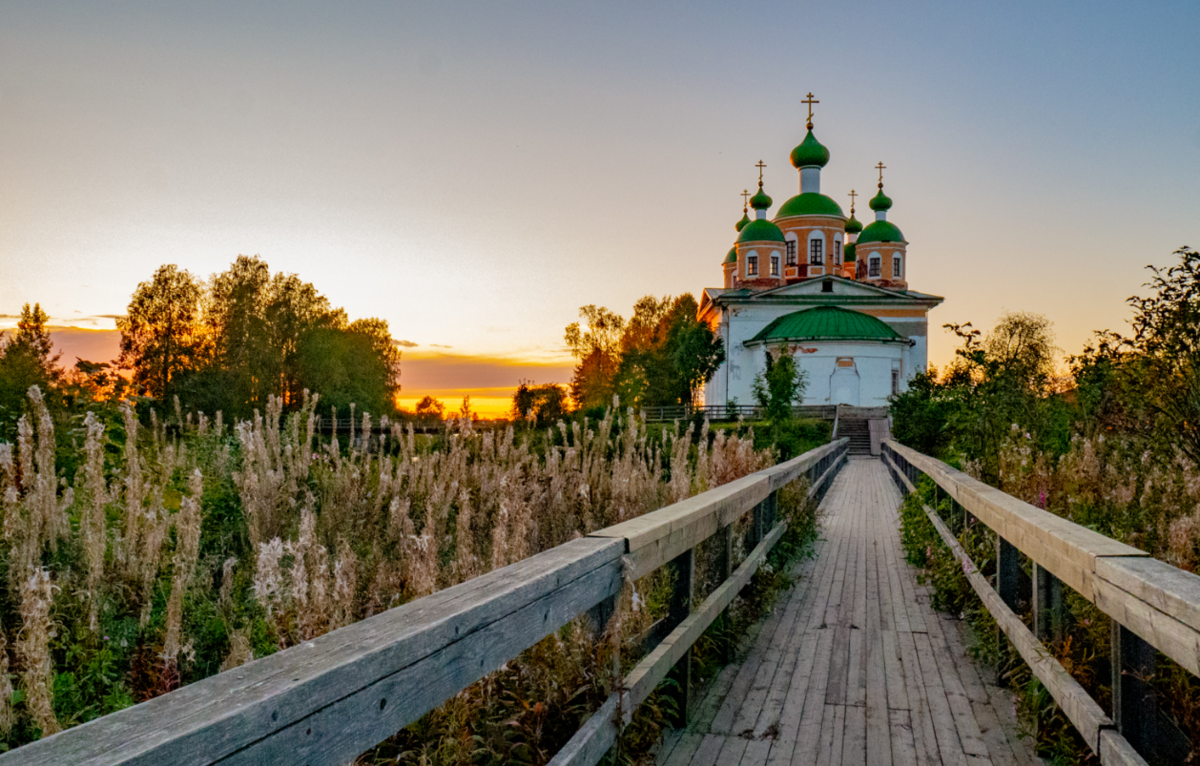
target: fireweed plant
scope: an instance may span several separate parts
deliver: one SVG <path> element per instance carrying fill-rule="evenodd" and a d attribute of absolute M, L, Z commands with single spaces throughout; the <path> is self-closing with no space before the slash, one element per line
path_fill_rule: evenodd
<path fill-rule="evenodd" d="M 598 421 L 577 420 L 540 431 L 484 430 L 460 420 L 438 438 L 419 437 L 409 428 L 351 410 L 350 429 L 319 436 L 315 395 L 289 414 L 274 397 L 252 419 L 231 424 L 200 413 L 137 411 L 128 403 L 86 415 L 58 431 L 36 386 L 13 443 L 0 443 L 0 747 L 12 748 L 253 660 L 763 468 L 776 459 L 771 450 L 755 450 L 750 439 L 698 427 L 669 429 L 652 439 L 643 420 L 614 406 Z M 582 616 L 363 758 L 414 763 L 544 763 L 613 687 L 615 656 L 626 670 L 636 662 L 637 636 L 666 611 L 670 576 L 661 572 L 626 586 L 616 616 L 607 626 L 593 626 Z M 803 549 L 813 527 L 813 510 L 790 490 L 780 508 L 793 527 L 734 610 L 734 626 L 754 619 L 787 580 L 787 559 Z M 660 734 L 667 704 L 656 697 L 643 706 L 623 739 L 622 760 L 642 760 Z M 705 653 L 708 635 L 697 650 L 701 670 L 715 666 Z"/>

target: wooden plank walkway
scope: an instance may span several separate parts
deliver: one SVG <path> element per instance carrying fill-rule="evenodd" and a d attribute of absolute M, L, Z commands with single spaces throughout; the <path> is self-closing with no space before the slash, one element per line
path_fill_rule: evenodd
<path fill-rule="evenodd" d="M 695 707 L 689 729 L 669 733 L 657 759 L 666 766 L 748 766 L 796 764 L 899 766 L 945 764 L 971 766 L 1039 763 L 1028 742 L 1017 736 L 1011 697 L 986 679 L 991 675 L 966 656 L 958 623 L 932 611 L 926 589 L 919 585 L 900 548 L 897 511 L 901 497 L 881 461 L 855 458 L 842 470 L 822 504 L 822 533 L 814 559 L 801 565 L 801 580 L 753 632 L 741 662 L 726 667 Z"/>

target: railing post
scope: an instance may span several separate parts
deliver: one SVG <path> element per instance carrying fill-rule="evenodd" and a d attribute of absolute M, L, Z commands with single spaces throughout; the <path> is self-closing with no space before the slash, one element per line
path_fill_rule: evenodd
<path fill-rule="evenodd" d="M 598 639 L 605 631 L 609 621 L 615 612 L 617 603 L 618 594 L 614 594 L 601 601 L 591 608 L 587 613 L 593 625 L 593 635 Z"/>
<path fill-rule="evenodd" d="M 1043 567 L 1033 562 L 1033 607 L 1034 635 L 1043 645 L 1050 644 L 1056 649 L 1061 648 L 1064 626 L 1063 582 Z M 1038 731 L 1045 723 L 1045 716 L 1039 712 L 1035 718 L 1034 725 Z"/>
<path fill-rule="evenodd" d="M 1049 643 L 1057 647 L 1062 643 L 1064 625 L 1064 607 L 1062 582 L 1043 567 L 1035 563 L 1033 564 L 1034 578 L 1034 634 L 1044 644 Z"/>
<path fill-rule="evenodd" d="M 752 511 L 751 526 L 749 533 L 748 549 L 753 549 L 762 540 L 765 533 L 764 522 L 764 517 L 766 512 L 765 507 L 767 500 L 755 505 Z"/>
<path fill-rule="evenodd" d="M 1158 714 L 1157 696 L 1149 682 L 1150 677 L 1154 674 L 1156 663 L 1156 649 L 1113 619 L 1112 624 L 1112 680 L 1113 718 L 1119 731 L 1139 753 L 1146 757 L 1151 755 L 1157 739 L 1156 733 Z"/>
<path fill-rule="evenodd" d="M 733 524 L 725 526 L 720 533 L 722 582 L 728 581 L 734 571 L 734 533 Z M 725 663 L 731 663 L 734 658 L 736 643 L 732 629 L 730 608 L 726 607 L 721 616 L 724 629 L 724 642 L 721 648 Z"/>
<path fill-rule="evenodd" d="M 668 632 L 678 626 L 689 615 L 694 588 L 695 562 L 694 549 L 690 549 L 670 562 L 675 574 L 675 582 L 668 615 Z M 675 700 L 677 708 L 673 725 L 677 728 L 683 728 L 687 726 L 688 706 L 690 691 L 692 650 L 690 646 L 670 673 L 670 678 L 677 684 L 671 693 Z"/>
<path fill-rule="evenodd" d="M 1019 613 L 1019 550 L 997 533 L 996 538 L 996 575 L 995 590 L 1005 604 L 1015 612 Z M 1009 662 L 1009 658 L 1003 633 L 997 628 L 1000 653 L 997 671 L 997 685 L 1002 687 L 1007 686 L 1004 674 Z"/>

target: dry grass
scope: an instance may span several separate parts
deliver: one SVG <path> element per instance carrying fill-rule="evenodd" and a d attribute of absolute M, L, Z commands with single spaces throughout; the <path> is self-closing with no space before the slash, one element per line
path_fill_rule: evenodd
<path fill-rule="evenodd" d="M 0 737 L 11 747 L 268 654 L 759 469 L 772 459 L 745 439 L 675 430 L 656 441 L 631 411 L 594 422 L 570 422 L 541 433 L 479 430 L 466 421 L 455 424 L 442 440 L 420 442 L 411 429 L 358 414 L 350 431 L 319 439 L 314 396 L 299 411 L 285 414 L 274 398 L 250 420 L 233 424 L 175 408 L 166 420 L 149 410 L 141 423 L 130 404 L 88 415 L 77 434 L 59 434 L 36 388 L 30 392 L 31 414 L 20 421 L 16 445 L 0 444 L 0 558 L 7 568 L 0 595 Z M 625 594 L 625 607 L 610 629 L 626 636 L 646 625 L 657 582 L 652 580 Z M 590 644 L 581 634 L 555 650 L 576 659 Z M 56 447 L 76 469 L 67 477 L 56 463 Z M 15 696 L 9 672 L 20 682 Z"/>

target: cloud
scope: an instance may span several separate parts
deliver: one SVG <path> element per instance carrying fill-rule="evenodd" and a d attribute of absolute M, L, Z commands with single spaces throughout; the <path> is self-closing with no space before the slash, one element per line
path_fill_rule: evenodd
<path fill-rule="evenodd" d="M 450 349 L 454 347 L 450 345 L 436 344 L 430 344 L 431 347 L 436 348 Z"/>
<path fill-rule="evenodd" d="M 405 348 L 414 348 L 420 345 L 412 341 L 404 340 L 393 340 L 393 343 L 398 346 Z"/>

